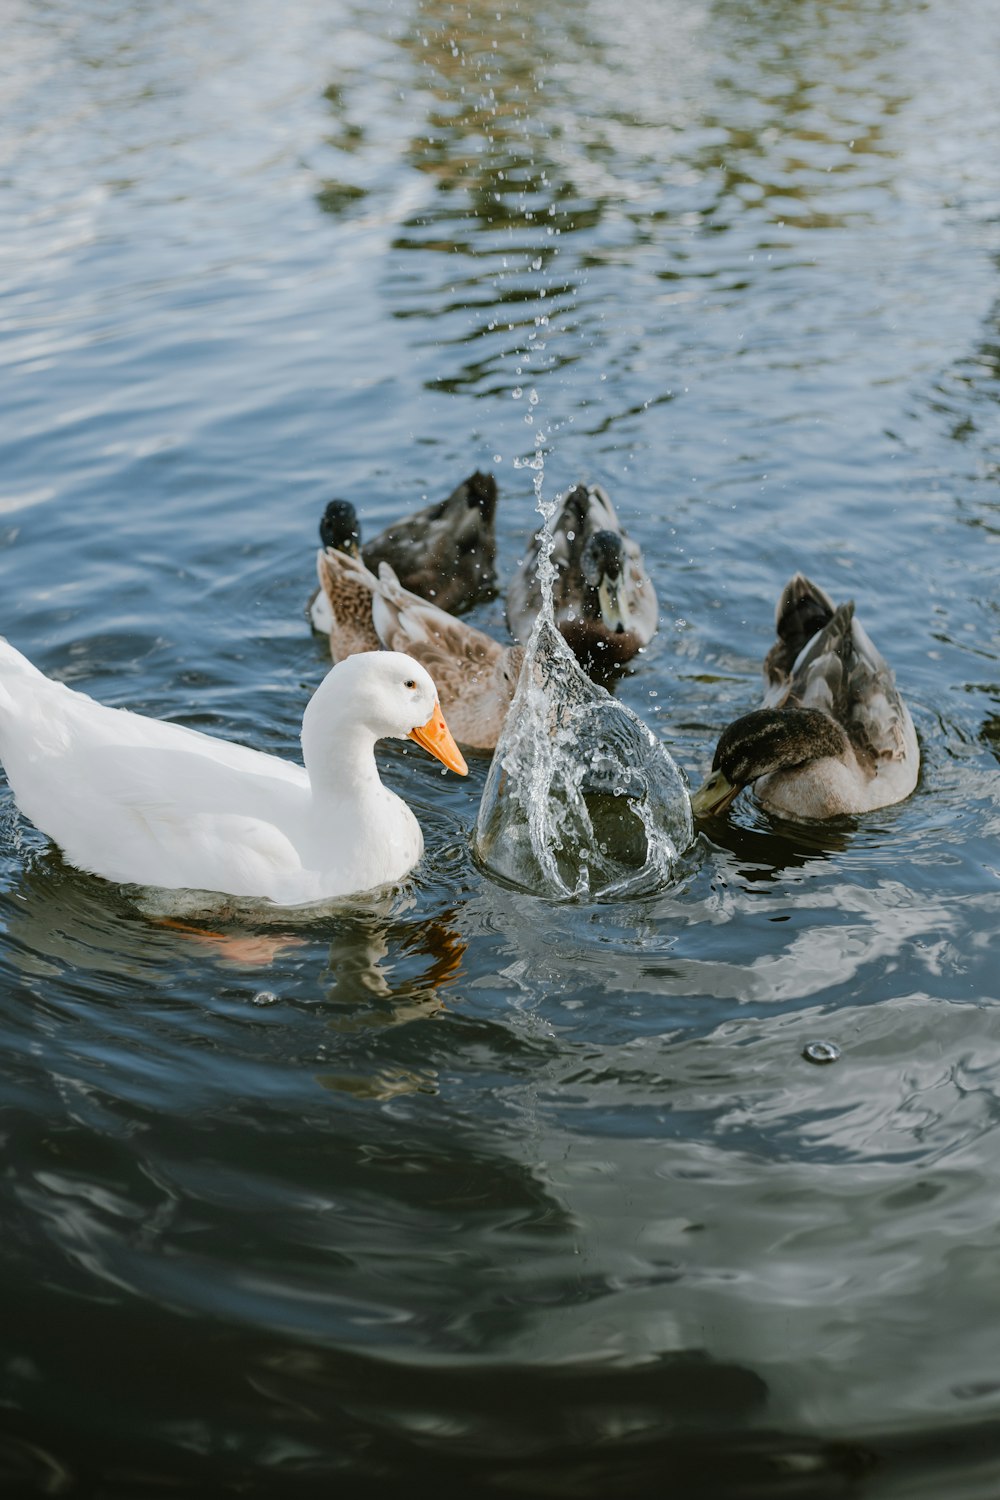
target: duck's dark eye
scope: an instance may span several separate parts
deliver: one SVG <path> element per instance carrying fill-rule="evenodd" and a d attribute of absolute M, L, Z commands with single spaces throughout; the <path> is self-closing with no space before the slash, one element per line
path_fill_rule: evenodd
<path fill-rule="evenodd" d="M 416 689 L 417 685 L 416 681 L 412 678 L 405 681 L 404 686 L 410 689 Z"/>

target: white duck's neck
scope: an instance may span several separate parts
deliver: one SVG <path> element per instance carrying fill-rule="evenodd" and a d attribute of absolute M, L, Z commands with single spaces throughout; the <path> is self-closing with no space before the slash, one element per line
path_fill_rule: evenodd
<path fill-rule="evenodd" d="M 358 720 L 334 695 L 321 689 L 308 704 L 303 719 L 301 739 L 304 763 L 309 777 L 313 800 L 317 808 L 334 805 L 359 809 L 373 797 L 383 797 L 386 791 L 380 778 L 374 754 L 378 736 L 370 726 Z"/>

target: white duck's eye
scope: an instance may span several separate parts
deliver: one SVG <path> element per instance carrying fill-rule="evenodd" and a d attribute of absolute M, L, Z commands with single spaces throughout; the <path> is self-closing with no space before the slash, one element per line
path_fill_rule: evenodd
<path fill-rule="evenodd" d="M 416 680 L 411 678 L 405 681 L 404 686 L 409 689 L 415 690 L 417 686 Z"/>

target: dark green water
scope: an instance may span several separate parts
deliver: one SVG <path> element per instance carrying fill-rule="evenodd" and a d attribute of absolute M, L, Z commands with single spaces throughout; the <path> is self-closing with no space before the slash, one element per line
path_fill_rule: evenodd
<path fill-rule="evenodd" d="M 747 803 L 694 847 L 675 886 L 636 905 L 557 906 L 495 886 L 472 863 L 469 840 L 488 763 L 462 782 L 389 744 L 380 761 L 422 818 L 429 852 L 406 892 L 305 926 L 226 927 L 227 947 L 157 926 L 120 890 L 67 869 L 1 793 L 0 831 L 0 1493 L 121 1499 L 394 1494 L 979 1500 L 1000 1487 L 1000 846 L 1000 154 L 1000 17 L 989 0 L 730 3 L 720 0 L 260 3 L 11 3 L 4 7 L 0 107 L 0 630 L 42 668 L 110 701 L 293 755 L 302 708 L 325 664 L 303 616 L 321 507 L 334 492 L 355 500 L 370 531 L 481 467 L 498 476 L 500 567 L 508 573 L 531 531 L 538 462 L 547 496 L 579 480 L 602 482 L 643 547 L 662 603 L 660 634 L 618 689 L 698 779 L 724 722 L 755 704 L 776 594 L 797 567 L 857 607 L 911 703 L 925 757 L 920 788 L 903 806 L 819 831 L 774 825 Z M 802 1059 L 816 1038 L 842 1049 L 832 1067 Z M 502 631 L 499 602 L 476 619 Z"/>

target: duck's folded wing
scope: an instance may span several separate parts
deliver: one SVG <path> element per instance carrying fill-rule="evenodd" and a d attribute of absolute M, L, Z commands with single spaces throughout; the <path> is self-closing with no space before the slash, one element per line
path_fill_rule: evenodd
<path fill-rule="evenodd" d="M 635 540 L 623 532 L 622 537 L 626 563 L 627 596 L 629 608 L 636 629 L 645 637 L 651 637 L 658 623 L 658 600 L 639 545 Z"/>
<path fill-rule="evenodd" d="M 914 732 L 910 715 L 896 686 L 893 673 L 857 619 L 852 620 L 848 689 L 851 706 L 851 720 L 848 727 L 853 739 L 861 737 L 864 743 L 879 760 L 902 760 L 913 753 Z"/>
<path fill-rule="evenodd" d="M 802 574 L 796 574 L 787 583 L 778 601 L 775 614 L 776 640 L 764 660 L 764 707 L 780 707 L 792 691 L 798 661 L 810 643 L 830 623 L 836 608 L 826 592 Z"/>
<path fill-rule="evenodd" d="M 139 801 L 123 804 L 119 821 L 123 840 L 114 848 L 112 866 L 103 868 L 93 863 L 89 867 L 113 880 L 137 884 L 224 892 L 234 896 L 269 897 L 285 882 L 301 874 L 302 860 L 289 839 L 275 825 L 247 815 L 205 812 L 191 813 L 166 805 Z M 67 840 L 62 846 L 72 862 L 86 867 L 83 849 L 76 858 Z"/>
<path fill-rule="evenodd" d="M 456 631 L 445 622 L 433 619 L 418 623 L 410 612 L 398 619 L 395 628 L 387 627 L 383 639 L 386 649 L 405 652 L 426 668 L 436 684 L 443 706 L 457 695 L 474 692 L 494 669 L 501 649 L 499 645 L 481 632 L 471 629 L 466 632 Z"/>
<path fill-rule="evenodd" d="M 596 484 L 589 487 L 587 494 L 587 506 L 586 527 L 587 531 L 610 530 L 624 534 L 612 502 L 603 487 Z"/>
<path fill-rule="evenodd" d="M 441 628 L 441 623 L 454 625 L 458 633 L 465 627 L 435 605 L 403 587 L 394 571 L 387 562 L 379 564 L 378 579 L 369 574 L 366 581 L 371 590 L 371 613 L 375 631 L 383 647 L 412 654 L 411 648 L 422 644 Z M 399 640 L 398 646 L 389 642 Z"/>
<path fill-rule="evenodd" d="M 895 685 L 893 673 L 856 617 L 853 601 L 838 607 L 827 625 L 816 634 L 795 667 L 792 688 L 795 702 L 804 707 L 820 708 L 846 727 L 857 754 L 874 765 L 887 760 L 901 760 L 914 754 L 914 742 L 911 718 Z"/>
<path fill-rule="evenodd" d="M 495 666 L 503 647 L 489 636 L 403 589 L 389 567 L 382 563 L 372 603 L 372 615 L 379 638 L 386 649 L 404 652 L 420 662 L 430 673 L 443 696 L 451 689 L 474 685 L 479 675 Z"/>
<path fill-rule="evenodd" d="M 71 863 L 112 880 L 136 884 L 224 891 L 236 895 L 265 895 L 277 878 L 301 868 L 300 856 L 276 824 L 303 795 L 304 786 L 283 776 L 283 762 L 219 741 L 217 755 L 207 756 L 185 744 L 179 726 L 162 726 L 180 731 L 176 742 L 165 745 L 72 742 L 67 753 L 40 775 L 19 779 L 14 791 L 21 810 L 59 845 Z"/>
<path fill-rule="evenodd" d="M 472 592 L 490 592 L 495 584 L 493 531 L 498 488 L 492 475 L 477 471 L 461 482 L 446 499 L 428 506 L 414 515 L 392 524 L 361 549 L 366 564 L 376 573 L 381 563 L 388 563 L 408 587 L 431 599 L 444 592 L 451 593 L 455 569 L 475 563 L 471 570 L 479 575 L 468 582 Z"/>

